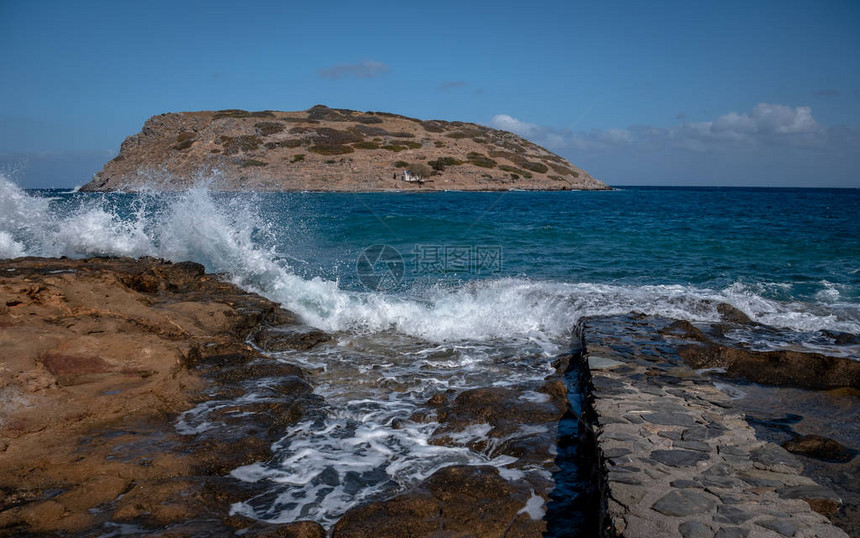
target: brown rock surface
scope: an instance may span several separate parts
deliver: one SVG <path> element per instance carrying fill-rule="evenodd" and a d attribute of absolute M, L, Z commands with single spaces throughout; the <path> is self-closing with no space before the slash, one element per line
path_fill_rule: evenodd
<path fill-rule="evenodd" d="M 685 346 L 680 349 L 680 356 L 693 368 L 724 367 L 730 375 L 742 377 L 755 382 L 772 385 L 794 386 L 815 389 L 829 389 L 845 387 L 860 388 L 860 362 L 850 358 L 825 355 L 818 353 L 789 350 L 759 351 L 707 342 L 703 345 L 693 345 Z"/>
<path fill-rule="evenodd" d="M 159 186 L 167 190 L 187 188 L 200 172 L 216 179 L 213 186 L 219 190 L 312 191 L 469 190 L 604 190 L 608 187 L 568 161 L 512 133 L 465 122 L 427 121 L 381 112 L 360 112 L 318 106 L 298 112 L 226 110 L 161 114 L 148 119 L 142 130 L 124 141 L 118 156 L 109 162 L 82 191 L 138 190 L 145 186 Z M 423 176 L 423 183 L 406 183 L 401 178 L 406 169 Z"/>
<path fill-rule="evenodd" d="M 854 451 L 832 439 L 818 435 L 804 435 L 785 442 L 781 446 L 792 453 L 823 460 L 839 462 L 848 462 L 856 455 Z"/>
<path fill-rule="evenodd" d="M 514 386 L 510 387 L 485 387 L 466 390 L 447 405 L 436 394 L 428 404 L 439 405 L 436 413 L 440 424 L 430 440 L 432 444 L 451 446 L 459 444 L 455 439 L 470 426 L 487 425 L 487 435 L 467 436 L 466 445 L 471 449 L 494 456 L 505 454 L 519 458 L 521 462 L 540 464 L 553 461 L 558 422 L 567 414 L 572 414 L 564 386 L 559 380 L 555 379 L 537 387 Z M 531 401 L 523 398 L 524 393 L 537 397 Z"/>
<path fill-rule="evenodd" d="M 292 323 L 294 317 L 269 301 L 204 274 L 202 265 L 190 263 L 172 264 L 158 260 L 104 259 L 70 260 L 24 258 L 0 262 L 0 450 L 0 535 L 105 532 L 110 524 L 127 522 L 143 529 L 157 530 L 169 525 L 176 535 L 231 532 L 237 523 L 227 518 L 230 503 L 249 494 L 250 487 L 223 475 L 239 465 L 270 457 L 270 444 L 287 421 L 294 420 L 315 404 L 303 372 L 296 367 L 264 368 L 278 364 L 243 343 L 260 325 Z M 238 393 L 241 381 L 270 374 L 287 376 L 270 398 L 255 404 L 261 409 L 238 409 L 246 418 L 242 427 L 231 428 L 225 416 L 224 427 L 212 435 L 177 435 L 175 425 L 177 414 L 210 397 L 202 392 Z M 247 521 L 238 526 L 254 525 L 248 535 L 282 531 Z M 234 367 L 233 376 L 220 381 L 213 375 L 222 366 Z M 312 529 L 296 529 L 279 535 L 313 536 Z"/>
<path fill-rule="evenodd" d="M 428 478 L 419 488 L 389 500 L 360 506 L 346 513 L 334 527 L 333 536 L 339 538 L 388 536 L 499 536 L 516 537 L 541 536 L 547 527 L 544 521 L 530 517 L 526 509 L 532 494 L 528 487 L 521 487 L 502 478 L 496 468 L 487 466 L 453 466 L 441 469 Z"/>
<path fill-rule="evenodd" d="M 725 332 L 743 325 L 754 325 L 765 330 L 773 331 L 764 326 L 751 323 L 744 313 L 722 302 L 718 307 L 721 317 L 730 320 L 726 323 L 706 324 L 704 330 L 687 321 L 674 321 L 659 331 L 663 334 L 673 338 L 679 338 L 694 342 L 679 347 L 679 355 L 693 369 L 714 368 L 724 368 L 731 377 L 742 377 L 754 382 L 768 385 L 791 386 L 818 390 L 843 389 L 860 389 L 860 362 L 850 357 L 830 355 L 815 352 L 786 349 L 762 351 L 754 350 L 726 339 Z"/>

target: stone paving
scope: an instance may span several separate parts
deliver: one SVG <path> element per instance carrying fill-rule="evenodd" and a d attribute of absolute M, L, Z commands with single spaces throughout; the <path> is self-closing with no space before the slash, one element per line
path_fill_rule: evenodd
<path fill-rule="evenodd" d="M 678 353 L 677 346 L 685 343 L 683 331 L 673 331 L 673 320 L 631 314 L 622 316 L 583 319 L 578 328 L 583 346 L 583 377 L 589 390 L 582 416 L 586 434 L 596 447 L 602 504 L 601 532 L 602 536 L 712 538 L 747 537 L 847 537 L 824 516 L 836 512 L 841 502 L 836 494 L 800 474 L 802 463 L 778 445 L 757 440 L 742 411 L 732 406 L 731 399 L 686 365 Z"/>

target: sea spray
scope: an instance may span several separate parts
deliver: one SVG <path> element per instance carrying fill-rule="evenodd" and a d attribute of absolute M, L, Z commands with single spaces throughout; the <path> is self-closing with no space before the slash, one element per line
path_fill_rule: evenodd
<path fill-rule="evenodd" d="M 176 261 L 191 260 L 204 264 L 208 270 L 228 275 L 234 282 L 284 304 L 312 325 L 333 332 L 377 333 L 391 330 L 433 342 L 489 340 L 516 337 L 534 341 L 551 354 L 563 346 L 577 320 L 582 316 L 634 312 L 698 321 L 713 321 L 720 319 L 715 306 L 722 301 L 733 305 L 758 322 L 803 333 L 825 330 L 860 333 L 860 313 L 855 303 L 838 302 L 830 292 L 826 304 L 774 300 L 762 296 L 764 283 L 746 284 L 736 282 L 720 290 L 680 284 L 619 284 L 498 277 L 473 280 L 454 285 L 445 279 L 429 286 L 406 286 L 392 293 L 366 292 L 344 289 L 337 280 L 295 273 L 289 260 L 302 260 L 302 252 L 286 252 L 284 239 L 292 233 L 275 215 L 263 215 L 256 195 L 215 193 L 200 185 L 181 192 L 146 192 L 138 194 L 74 194 L 55 201 L 26 193 L 4 177 L 0 182 L 0 256 L 152 256 Z"/>

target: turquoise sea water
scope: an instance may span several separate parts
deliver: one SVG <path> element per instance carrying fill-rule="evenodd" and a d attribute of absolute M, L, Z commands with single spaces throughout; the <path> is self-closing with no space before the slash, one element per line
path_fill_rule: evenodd
<path fill-rule="evenodd" d="M 329 525 L 353 505 L 401 492 L 443 466 L 459 463 L 495 465 L 509 478 L 546 471 L 522 465 L 513 458 L 469 450 L 469 441 L 484 434 L 479 430 L 459 433 L 462 446 L 444 447 L 428 443 L 437 424 L 407 420 L 431 396 L 440 391 L 534 382 L 551 372 L 551 357 L 570 348 L 572 328 L 581 317 L 634 311 L 696 321 L 718 320 L 717 304 L 731 303 L 761 325 L 726 335 L 757 349 L 798 348 L 858 358 L 858 345 L 836 345 L 836 332 L 860 333 L 860 190 L 677 188 L 623 188 L 608 192 L 402 193 L 349 194 L 337 193 L 224 194 L 197 188 L 181 193 L 89 194 L 60 191 L 26 191 L 0 179 L 0 258 L 29 255 L 78 257 L 96 255 L 153 256 L 177 261 L 194 260 L 244 287 L 282 303 L 308 323 L 332 333 L 335 340 L 307 353 L 282 353 L 277 358 L 309 368 L 327 407 L 325 419 L 302 422 L 287 429 L 272 461 L 252 464 L 232 471 L 236 479 L 271 483 L 271 493 L 234 505 L 234 512 L 274 522 L 310 518 Z M 176 428 L 189 435 L 208 431 L 208 411 L 231 402 L 208 402 L 180 417 Z"/>
<path fill-rule="evenodd" d="M 406 284 L 411 276 L 426 276 L 428 272 L 414 265 L 416 261 L 426 261 L 428 255 L 421 246 L 499 246 L 503 254 L 501 275 L 555 281 L 634 285 L 675 284 L 721 289 L 734 284 L 751 285 L 774 299 L 824 301 L 828 299 L 858 302 L 860 294 L 860 190 L 772 189 L 630 188 L 609 192 L 541 192 L 401 194 L 301 194 L 264 196 L 262 207 L 274 216 L 282 207 L 288 214 L 283 223 L 300 222 L 304 233 L 283 246 L 305 256 L 309 275 L 316 271 L 352 286 L 354 274 L 342 263 L 354 261 L 364 246 L 387 243 L 401 252 L 407 265 Z M 464 279 L 489 277 L 489 267 L 458 271 L 454 262 L 444 276 Z"/>
<path fill-rule="evenodd" d="M 301 311 L 306 305 L 308 319 L 331 329 L 359 325 L 381 328 L 398 320 L 361 320 L 337 311 L 339 299 L 366 304 L 369 299 L 414 299 L 424 306 L 458 293 L 479 294 L 484 290 L 515 287 L 543 307 L 556 300 L 568 322 L 581 313 L 631 308 L 692 318 L 712 316 L 707 300 L 730 302 L 756 320 L 797 331 L 860 331 L 860 190 L 700 188 L 622 188 L 611 192 L 397 193 L 350 194 L 321 193 L 217 194 L 200 189 L 182 194 L 90 194 L 49 191 L 22 192 L 5 181 L 4 217 L 0 217 L 0 255 L 149 255 L 198 261 Z M 292 299 L 277 296 L 291 291 Z"/>

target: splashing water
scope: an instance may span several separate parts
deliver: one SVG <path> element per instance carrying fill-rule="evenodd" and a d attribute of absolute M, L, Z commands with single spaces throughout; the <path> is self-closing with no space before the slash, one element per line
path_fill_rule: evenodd
<path fill-rule="evenodd" d="M 860 333 L 860 318 L 856 304 L 838 302 L 838 286 L 827 282 L 824 302 L 780 301 L 764 297 L 766 282 L 752 285 L 735 281 L 721 290 L 678 284 L 620 284 L 542 280 L 519 277 L 486 278 L 452 286 L 442 282 L 424 288 L 416 287 L 395 294 L 343 290 L 338 281 L 321 277 L 299 276 L 286 260 L 302 258 L 279 250 L 291 231 L 278 226 L 278 220 L 260 213 L 260 201 L 256 195 L 220 195 L 198 186 L 183 192 L 99 195 L 76 194 L 53 201 L 24 192 L 5 177 L 0 177 L 0 257 L 36 256 L 152 256 L 175 261 L 192 260 L 204 264 L 208 270 L 228 274 L 237 283 L 277 301 L 299 314 L 310 324 L 329 331 L 376 333 L 391 330 L 433 342 L 486 340 L 517 336 L 540 342 L 550 354 L 568 335 L 580 316 L 624 313 L 632 311 L 698 321 L 717 321 L 716 303 L 726 302 L 742 310 L 755 321 L 800 332 L 830 330 Z"/>
<path fill-rule="evenodd" d="M 548 375 L 548 358 L 567 349 L 574 325 L 582 316 L 622 314 L 632 311 L 695 321 L 717 321 L 717 304 L 729 303 L 758 322 L 786 330 L 769 335 L 739 331 L 731 336 L 759 347 L 803 346 L 830 352 L 841 352 L 821 343 L 820 330 L 860 333 L 856 265 L 860 251 L 848 250 L 845 277 L 823 270 L 813 278 L 791 265 L 780 280 L 766 263 L 753 273 L 729 272 L 730 279 L 699 278 L 703 264 L 738 265 L 761 249 L 751 239 L 729 263 L 701 249 L 685 249 L 699 235 L 690 226 L 681 240 L 649 235 L 639 243 L 631 239 L 638 227 L 594 240 L 583 230 L 569 230 L 575 221 L 557 222 L 558 209 L 541 214 L 538 228 L 525 226 L 534 211 L 528 206 L 519 218 L 502 213 L 496 226 L 466 225 L 445 213 L 453 198 L 378 198 L 389 204 L 382 224 L 362 209 L 375 198 L 357 200 L 341 195 L 260 195 L 212 193 L 201 185 L 185 191 L 99 194 L 72 193 L 51 199 L 26 192 L 0 176 L 0 257 L 36 256 L 151 256 L 176 261 L 193 260 L 285 306 L 314 326 L 336 334 L 336 340 L 308 353 L 283 353 L 279 358 L 309 368 L 328 408 L 324 418 L 304 421 L 290 427 L 275 448 L 276 460 L 235 469 L 235 478 L 272 483 L 271 494 L 234 505 L 233 512 L 277 522 L 308 518 L 330 524 L 353 505 L 398 491 L 419 481 L 441 467 L 457 463 L 496 465 L 505 476 L 516 477 L 512 459 L 458 447 L 433 446 L 428 441 L 437 424 L 406 421 L 434 392 L 527 382 Z M 467 228 L 503 245 L 516 272 L 462 280 L 440 277 L 429 285 L 416 279 L 391 292 L 359 291 L 348 282 L 352 275 L 333 275 L 331 267 L 351 267 L 356 253 L 366 246 L 404 240 L 399 234 L 409 230 L 415 243 L 464 242 L 454 231 Z M 212 401 L 183 415 L 177 427 L 186 433 L 206 431 L 206 407 L 229 403 Z M 479 425 L 456 434 L 463 445 L 487 432 Z M 623 278 L 584 278 L 580 274 L 614 273 L 616 261 L 628 271 Z M 588 262 L 590 252 L 597 260 L 606 241 L 613 241 L 611 262 Z M 407 202 L 421 206 L 432 218 L 405 213 L 402 208 Z M 830 265 L 827 251 L 819 254 L 821 268 Z M 543 509 L 535 502 L 525 509 L 537 514 Z M 546 266 L 555 267 L 559 274 L 546 275 Z M 316 257 L 320 271 L 308 270 Z M 686 273 L 667 277 L 669 268 Z M 481 201 L 463 194 L 469 205 Z M 253 392 L 243 398 L 264 397 Z M 538 250 L 530 242 L 543 241 Z"/>

